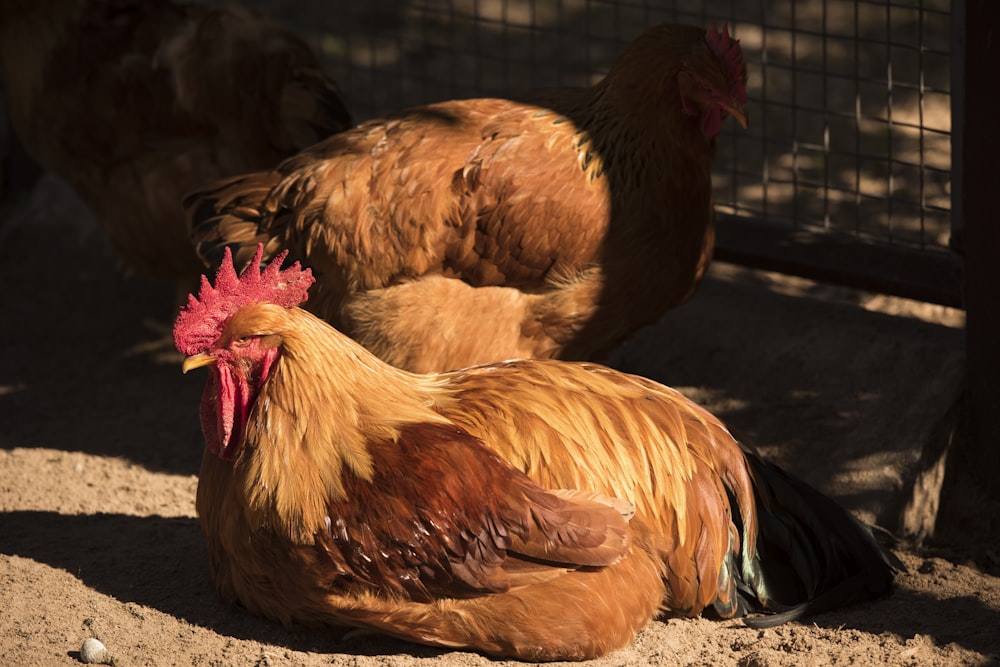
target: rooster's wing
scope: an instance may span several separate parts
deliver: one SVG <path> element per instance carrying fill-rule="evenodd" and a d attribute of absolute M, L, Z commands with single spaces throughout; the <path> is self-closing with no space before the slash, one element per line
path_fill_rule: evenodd
<path fill-rule="evenodd" d="M 362 584 L 381 594 L 428 602 L 439 597 L 457 598 L 502 592 L 524 585 L 549 580 L 579 566 L 605 566 L 618 562 L 629 549 L 626 514 L 632 513 L 630 504 L 587 493 L 544 490 L 461 429 L 439 425 L 420 424 L 406 427 L 392 446 L 371 446 L 374 468 L 371 479 L 364 479 L 352 472 L 343 474 L 346 497 L 329 502 L 329 527 L 318 540 L 338 571 L 344 573 L 344 585 Z"/>

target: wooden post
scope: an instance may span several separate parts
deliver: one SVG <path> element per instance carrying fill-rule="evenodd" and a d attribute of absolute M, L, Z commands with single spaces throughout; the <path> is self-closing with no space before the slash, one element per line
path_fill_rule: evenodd
<path fill-rule="evenodd" d="M 952 89 L 960 91 L 959 114 L 953 114 L 953 127 L 958 127 L 961 147 L 958 152 L 960 185 L 957 198 L 961 234 L 960 243 L 965 255 L 965 303 L 967 314 L 967 437 L 962 439 L 959 463 L 978 480 L 991 498 L 1000 499 L 1000 332 L 1000 112 L 996 92 L 1000 62 L 1000 4 L 994 0 L 969 0 L 955 3 L 953 19 L 964 22 L 964 51 L 957 42 L 952 57 L 965 59 L 962 80 Z"/>

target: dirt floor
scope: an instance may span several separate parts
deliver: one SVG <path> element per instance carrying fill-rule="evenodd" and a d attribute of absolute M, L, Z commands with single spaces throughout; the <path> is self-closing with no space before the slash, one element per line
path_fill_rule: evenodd
<path fill-rule="evenodd" d="M 193 501 L 202 446 L 196 410 L 204 377 L 181 375 L 177 355 L 162 342 L 173 314 L 170 289 L 122 276 L 89 217 L 56 181 L 45 178 L 26 207 L 0 221 L 0 556 L 0 665 L 75 664 L 84 638 L 99 637 L 122 665 L 508 665 L 468 653 L 446 652 L 370 636 L 343 640 L 328 631 L 286 630 L 220 603 L 211 587 Z M 613 365 L 675 385 L 723 417 L 739 436 L 841 501 L 860 516 L 898 532 L 904 515 L 912 530 L 934 527 L 943 462 L 936 454 L 962 383 L 963 337 L 961 313 L 717 264 L 695 300 L 629 341 L 608 360 Z M 808 622 L 760 631 L 702 619 L 653 622 L 630 647 L 592 663 L 596 665 L 979 665 L 1000 661 L 1000 568 L 996 543 L 979 538 L 975 528 L 995 522 L 988 509 L 965 516 L 968 539 L 919 547 L 902 542 L 896 551 L 907 568 L 891 598 L 815 617 Z"/>

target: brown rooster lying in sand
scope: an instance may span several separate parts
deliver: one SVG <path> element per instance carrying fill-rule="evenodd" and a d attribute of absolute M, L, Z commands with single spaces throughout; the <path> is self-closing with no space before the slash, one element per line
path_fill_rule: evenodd
<path fill-rule="evenodd" d="M 728 114 L 746 125 L 746 67 L 739 43 L 724 31 L 664 23 L 647 31 L 628 46 L 603 81 L 587 89 L 560 89 L 531 97 L 532 103 L 498 99 L 459 100 L 409 109 L 338 134 L 267 171 L 229 179 L 192 195 L 187 204 L 198 252 L 215 267 L 230 247 L 239 266 L 245 265 L 263 241 L 267 260 L 283 248 L 318 274 L 308 308 L 394 366 L 417 372 L 441 371 L 510 358 L 592 359 L 643 325 L 651 323 L 692 295 L 708 264 L 714 244 L 711 172 L 717 136 Z"/>
<path fill-rule="evenodd" d="M 222 177 L 268 167 L 350 124 L 350 118 L 336 85 L 323 74 L 312 51 L 287 29 L 247 9 L 216 8 L 158 0 L 1 0 L 0 5 L 0 76 L 14 129 L 30 156 L 67 181 L 92 211 L 124 263 L 148 275 L 177 283 L 182 297 L 194 287 L 204 267 L 193 250 L 181 201 L 188 192 Z"/>
<path fill-rule="evenodd" d="M 588 659 L 626 645 L 658 612 L 689 617 L 707 611 L 724 618 L 768 611 L 760 626 L 888 594 L 895 560 L 874 541 L 871 531 L 827 497 L 742 448 L 717 419 L 669 387 L 593 364 L 540 360 L 501 363 L 434 375 L 418 375 L 393 368 L 297 305 L 305 298 L 313 277 L 297 263 L 281 272 L 282 253 L 261 273 L 259 252 L 239 279 L 227 254 L 213 287 L 207 280 L 180 313 L 173 332 L 187 371 L 203 365 L 211 368 L 200 410 L 206 445 L 197 494 L 198 514 L 207 539 L 214 584 L 223 598 L 286 624 L 354 626 L 418 642 L 528 660 Z"/>

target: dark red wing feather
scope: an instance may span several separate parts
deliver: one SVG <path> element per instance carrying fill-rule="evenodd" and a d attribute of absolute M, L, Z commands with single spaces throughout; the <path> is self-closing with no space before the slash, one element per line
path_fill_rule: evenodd
<path fill-rule="evenodd" d="M 343 481 L 348 498 L 329 503 L 330 529 L 319 539 L 339 571 L 347 572 L 344 585 L 363 584 L 377 591 L 418 601 L 430 601 L 439 597 L 463 597 L 507 591 L 512 585 L 511 574 L 519 576 L 527 570 L 552 569 L 555 574 L 580 565 L 608 565 L 618 561 L 628 549 L 626 519 L 613 506 L 592 500 L 576 501 L 571 494 L 556 494 L 546 491 L 493 453 L 478 440 L 459 428 L 428 424 L 406 426 L 396 443 L 371 443 L 375 473 L 369 482 L 345 471 Z M 525 568 L 524 557 L 551 561 Z"/>

